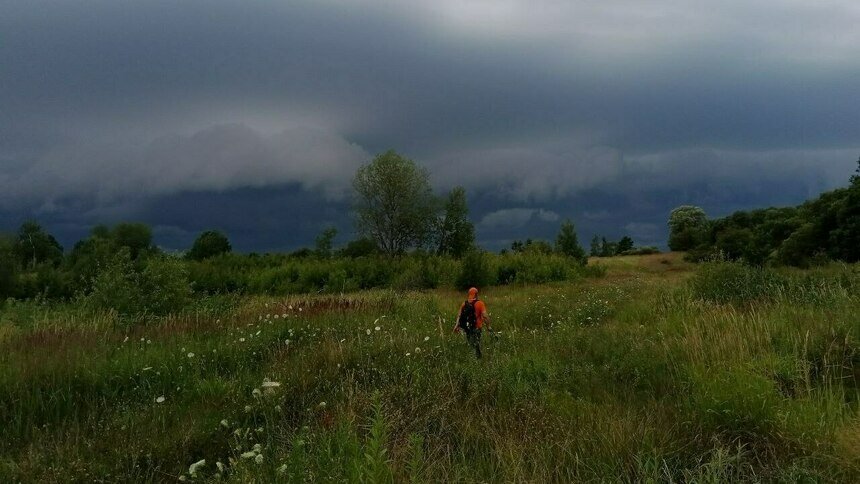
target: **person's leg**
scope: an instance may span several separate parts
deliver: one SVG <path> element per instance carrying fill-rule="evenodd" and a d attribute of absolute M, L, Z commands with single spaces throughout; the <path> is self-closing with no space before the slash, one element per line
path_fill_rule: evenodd
<path fill-rule="evenodd" d="M 477 359 L 482 359 L 481 347 L 480 349 L 481 329 L 472 329 L 467 334 L 467 338 L 470 345 L 474 348 Z"/>

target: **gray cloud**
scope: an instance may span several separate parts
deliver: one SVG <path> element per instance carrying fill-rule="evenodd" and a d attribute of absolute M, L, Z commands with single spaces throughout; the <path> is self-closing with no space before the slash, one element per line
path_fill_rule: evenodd
<path fill-rule="evenodd" d="M 243 187 L 262 188 L 294 183 L 308 190 L 317 190 L 331 198 L 341 198 L 347 193 L 352 172 L 370 157 L 363 149 L 330 132 L 313 129 L 293 129 L 267 135 L 243 125 L 219 125 L 185 136 L 178 135 L 160 138 L 140 146 L 116 144 L 62 146 L 53 149 L 16 172 L 4 173 L 0 181 L 0 200 L 6 205 L 39 202 L 45 211 L 54 208 L 64 200 L 77 197 L 92 198 L 99 204 L 113 204 L 131 199 L 192 191 L 221 191 Z"/>
<path fill-rule="evenodd" d="M 760 2 L 685 0 L 591 2 L 447 0 L 415 2 L 325 0 L 300 2 L 195 0 L 61 2 L 36 0 L 0 4 L 0 225 L 27 215 L 63 217 L 62 227 L 140 212 L 191 192 L 236 197 L 243 190 L 298 189 L 319 208 L 337 206 L 356 167 L 375 153 L 392 147 L 430 168 L 437 189 L 466 184 L 478 219 L 510 207 L 539 206 L 602 231 L 623 230 L 627 223 L 653 224 L 669 204 L 681 200 L 708 206 L 713 213 L 759 205 L 789 203 L 845 182 L 860 149 L 858 78 L 860 71 L 860 6 L 849 0 Z M 493 240 L 520 238 L 515 230 L 540 230 L 533 213 L 521 227 L 483 226 Z M 178 236 L 191 222 L 170 220 Z M 150 218 L 158 226 L 166 213 Z M 265 210 L 250 202 L 245 210 Z"/>
<path fill-rule="evenodd" d="M 530 222 L 537 220 L 543 222 L 555 222 L 559 220 L 559 215 L 553 211 L 541 209 L 529 208 L 508 208 L 495 211 L 487 214 L 482 218 L 477 227 L 478 230 L 509 229 L 514 229 L 521 228 Z"/>

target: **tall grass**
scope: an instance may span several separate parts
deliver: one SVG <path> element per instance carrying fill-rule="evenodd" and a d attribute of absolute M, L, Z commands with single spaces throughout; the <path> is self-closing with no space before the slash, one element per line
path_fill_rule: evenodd
<path fill-rule="evenodd" d="M 0 335 L 0 481 L 209 481 L 494 482 L 619 481 L 632 482 L 823 481 L 856 482 L 860 475 L 858 444 L 858 339 L 860 306 L 852 268 L 829 268 L 820 272 L 754 272 L 762 269 L 705 266 L 688 283 L 637 270 L 618 270 L 605 279 L 494 287 L 481 292 L 492 314 L 496 335 L 484 333 L 485 358 L 477 362 L 460 336 L 449 333 L 462 293 L 447 289 L 424 291 L 383 290 L 354 293 L 206 300 L 199 309 L 132 326 L 107 313 L 90 313 L 97 322 L 87 324 L 75 306 L 29 308 L 19 302 Z M 769 290 L 759 291 L 749 281 L 765 281 Z"/>

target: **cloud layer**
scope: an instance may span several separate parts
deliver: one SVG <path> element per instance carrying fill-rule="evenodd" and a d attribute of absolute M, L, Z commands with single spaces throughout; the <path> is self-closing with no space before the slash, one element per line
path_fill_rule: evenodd
<path fill-rule="evenodd" d="M 666 207 L 678 202 L 702 204 L 716 214 L 751 206 L 792 203 L 845 182 L 860 151 L 860 97 L 856 81 L 860 74 L 860 5 L 848 0 L 727 2 L 665 0 L 638 2 L 482 0 L 418 2 L 366 1 L 233 2 L 224 0 L 63 2 L 37 0 L 0 3 L 0 228 L 9 231 L 24 217 L 36 216 L 57 227 L 84 227 L 98 220 L 138 216 L 160 226 L 165 239 L 198 229 L 194 223 L 167 215 L 169 211 L 208 221 L 207 213 L 180 206 L 199 195 L 212 205 L 218 196 L 250 211 L 217 220 L 247 232 L 243 220 L 269 217 L 253 191 L 271 191 L 271 200 L 297 202 L 349 230 L 346 195 L 356 166 L 392 147 L 429 168 L 438 191 L 465 184 L 482 241 L 504 241 L 534 230 L 536 236 L 551 236 L 553 222 L 540 222 L 540 212 L 574 218 L 581 230 L 618 234 L 629 232 L 659 243 Z M 311 241 L 317 225 L 283 215 L 299 231 L 288 244 Z M 259 234 L 260 248 L 274 244 Z M 246 246 L 254 249 L 254 234 L 248 234 Z"/>

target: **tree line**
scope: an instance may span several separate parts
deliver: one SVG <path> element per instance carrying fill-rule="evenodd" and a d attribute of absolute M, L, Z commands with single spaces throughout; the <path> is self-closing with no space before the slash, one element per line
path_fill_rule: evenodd
<path fill-rule="evenodd" d="M 754 265 L 774 264 L 804 267 L 833 260 L 852 263 L 860 260 L 860 158 L 857 167 L 847 186 L 823 193 L 816 198 L 794 207 L 775 207 L 746 211 L 739 211 L 723 218 L 709 219 L 702 208 L 690 205 L 678 207 L 671 212 L 668 222 L 669 230 L 668 244 L 671 250 L 687 251 L 690 260 L 703 260 L 711 258 L 742 260 Z"/>
<path fill-rule="evenodd" d="M 354 176 L 354 215 L 357 238 L 336 249 L 333 243 L 338 233 L 334 227 L 325 228 L 316 238 L 313 246 L 284 255 L 290 260 L 311 259 L 317 262 L 328 259 L 377 258 L 376 264 L 389 264 L 383 261 L 415 256 L 419 262 L 406 266 L 419 268 L 427 256 L 452 258 L 469 271 L 486 274 L 476 277 L 478 281 L 511 283 L 515 280 L 552 280 L 565 277 L 562 273 L 537 275 L 541 270 L 529 270 L 525 264 L 501 260 L 488 263 L 476 243 L 474 226 L 470 219 L 465 188 L 457 186 L 443 196 L 435 196 L 429 182 L 429 173 L 413 161 L 393 151 L 387 151 L 360 168 Z M 142 223 L 120 223 L 111 227 L 99 225 L 67 251 L 34 220 L 23 223 L 16 235 L 0 236 L 0 298 L 20 297 L 70 298 L 89 295 L 113 287 L 125 287 L 132 293 L 134 287 L 155 287 L 166 282 L 173 270 L 176 279 L 190 278 L 206 286 L 205 278 L 217 278 L 210 269 L 218 265 L 206 262 L 229 256 L 231 260 L 219 266 L 219 270 L 229 272 L 238 265 L 245 271 L 262 270 L 272 264 L 283 264 L 286 259 L 255 254 L 233 255 L 231 242 L 224 233 L 216 230 L 203 231 L 181 256 L 166 254 L 155 245 L 151 228 Z M 572 222 L 566 219 L 561 225 L 554 244 L 537 240 L 512 244 L 512 254 L 554 256 L 563 257 L 563 265 L 585 266 L 587 259 Z M 299 274 L 289 274 L 290 284 L 256 282 L 247 274 L 209 285 L 218 289 L 281 287 L 283 291 L 335 286 L 336 277 L 311 273 L 311 269 L 297 265 Z M 391 281 L 393 276 L 372 276 L 373 282 L 368 284 L 366 275 L 355 273 L 356 264 L 339 267 L 357 287 Z M 470 277 L 457 275 L 460 284 Z M 434 283 L 425 281 L 414 284 L 425 286 Z M 248 262 L 236 262 L 237 257 Z"/>

